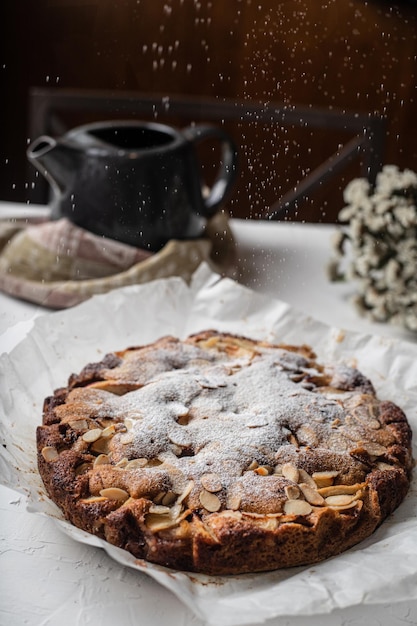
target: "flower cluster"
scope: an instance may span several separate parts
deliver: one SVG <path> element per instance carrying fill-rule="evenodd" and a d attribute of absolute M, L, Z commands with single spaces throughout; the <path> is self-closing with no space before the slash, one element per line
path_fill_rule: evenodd
<path fill-rule="evenodd" d="M 359 178 L 350 182 L 344 192 L 345 207 L 340 211 L 339 220 L 347 225 L 337 232 L 333 243 L 336 256 L 329 266 L 331 280 L 344 279 L 357 281 L 358 289 L 355 302 L 361 313 L 373 320 L 397 324 L 417 332 L 417 174 L 410 170 L 401 171 L 395 166 L 385 166 L 378 175 L 374 187 L 365 179 Z M 342 263 L 344 255 L 348 262 L 343 270 Z"/>

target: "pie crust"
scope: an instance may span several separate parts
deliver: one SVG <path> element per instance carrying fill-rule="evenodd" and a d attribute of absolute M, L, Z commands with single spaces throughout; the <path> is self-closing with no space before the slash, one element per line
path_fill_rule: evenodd
<path fill-rule="evenodd" d="M 408 490 L 412 468 L 411 431 L 403 411 L 392 402 L 379 400 L 370 381 L 356 369 L 343 364 L 321 365 L 310 347 L 274 344 L 210 330 L 180 340 L 168 335 L 151 344 L 108 354 L 101 362 L 90 364 L 44 401 L 43 425 L 37 428 L 38 467 L 49 496 L 74 525 L 100 537 L 142 559 L 176 569 L 216 575 L 234 575 L 314 563 L 341 553 L 370 535 L 403 500 Z"/>

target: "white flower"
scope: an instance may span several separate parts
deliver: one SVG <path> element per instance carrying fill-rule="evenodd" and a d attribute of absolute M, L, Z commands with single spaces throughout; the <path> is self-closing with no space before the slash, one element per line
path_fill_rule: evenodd
<path fill-rule="evenodd" d="M 402 174 L 402 183 L 405 188 L 410 187 L 417 187 L 417 173 L 416 173 L 411 170 L 407 169 L 405 169 Z"/>
<path fill-rule="evenodd" d="M 362 314 L 374 320 L 400 324 L 417 332 L 417 174 L 410 170 L 400 171 L 396 165 L 387 165 L 378 173 L 374 190 L 366 179 L 360 178 L 353 180 L 347 186 L 343 195 L 346 205 L 339 214 L 339 219 L 347 224 L 340 235 L 334 238 L 333 245 L 338 254 L 338 261 L 332 271 L 335 276 L 356 281 L 357 289 L 355 304 Z M 344 254 L 347 262 L 342 272 L 342 258 Z"/>
<path fill-rule="evenodd" d="M 343 195 L 344 201 L 348 204 L 356 204 L 361 205 L 362 201 L 368 197 L 370 189 L 370 184 L 368 180 L 364 178 L 359 178 L 351 181 L 346 187 Z"/>
<path fill-rule="evenodd" d="M 398 167 L 394 165 L 385 165 L 382 170 L 376 177 L 376 191 L 381 194 L 389 197 L 395 189 L 397 189 L 399 173 Z"/>
<path fill-rule="evenodd" d="M 398 206 L 393 209 L 393 213 L 397 219 L 404 228 L 408 228 L 417 224 L 417 211 L 415 206 L 409 205 L 404 205 L 402 206 Z"/>

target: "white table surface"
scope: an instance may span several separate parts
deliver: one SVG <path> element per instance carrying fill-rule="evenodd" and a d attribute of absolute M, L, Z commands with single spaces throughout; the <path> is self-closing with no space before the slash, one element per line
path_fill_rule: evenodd
<path fill-rule="evenodd" d="M 26 512 L 23 497 L 0 485 L 0 626 L 115 626 L 158 626 L 165 624 L 184 626 L 202 626 L 203 622 L 193 615 L 173 594 L 145 575 L 118 564 L 99 549 L 77 543 L 62 533 L 50 519 Z M 272 295 L 324 322 L 342 328 L 417 341 L 417 336 L 389 325 L 371 323 L 359 317 L 349 300 L 352 294 L 352 285 L 329 283 L 326 272 L 326 266 L 331 256 L 331 235 L 335 227 L 326 225 L 231 220 L 231 226 L 238 246 L 239 268 L 234 278 L 252 289 Z M 300 617 L 284 617 L 266 622 L 267 626 L 392 626 L 417 625 L 417 600 L 385 605 L 360 605 L 318 616 Z M 50 311 L 0 293 L 0 352 L 8 351 L 23 337 L 34 318 L 40 315 L 55 315 Z M 0 202 L 0 219 L 12 211 L 23 207 Z"/>

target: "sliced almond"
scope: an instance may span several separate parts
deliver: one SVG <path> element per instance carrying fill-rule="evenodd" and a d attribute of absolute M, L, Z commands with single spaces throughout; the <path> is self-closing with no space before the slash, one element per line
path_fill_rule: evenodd
<path fill-rule="evenodd" d="M 154 504 L 161 504 L 162 500 L 165 495 L 166 492 L 164 491 L 162 491 L 158 493 L 153 499 Z"/>
<path fill-rule="evenodd" d="M 163 464 L 163 462 L 161 459 L 157 458 L 153 458 L 148 460 L 148 464 L 146 464 L 150 467 L 156 467 Z"/>
<path fill-rule="evenodd" d="M 299 498 L 301 494 L 299 487 L 295 485 L 285 485 L 284 490 L 286 495 L 289 500 L 295 500 Z"/>
<path fill-rule="evenodd" d="M 257 461 L 253 460 L 250 464 L 247 469 L 250 471 L 255 470 L 259 465 Z"/>
<path fill-rule="evenodd" d="M 218 497 L 214 493 L 210 493 L 204 489 L 199 493 L 199 499 L 201 504 L 206 510 L 210 512 L 214 512 L 218 511 L 221 507 L 221 503 Z"/>
<path fill-rule="evenodd" d="M 108 499 L 102 496 L 90 496 L 92 497 L 84 498 L 79 501 L 85 504 L 92 504 L 97 503 L 104 502 Z"/>
<path fill-rule="evenodd" d="M 363 447 L 369 455 L 377 457 L 381 456 L 387 452 L 387 451 L 386 447 L 382 445 L 375 442 L 368 442 L 363 445 Z"/>
<path fill-rule="evenodd" d="M 128 460 L 126 457 L 124 457 L 116 463 L 115 467 L 125 469 L 129 461 Z"/>
<path fill-rule="evenodd" d="M 185 499 L 191 492 L 194 486 L 194 481 L 190 480 L 185 487 L 179 496 L 177 500 L 178 504 L 182 503 Z"/>
<path fill-rule="evenodd" d="M 227 508 L 233 511 L 237 511 L 240 507 L 241 503 L 241 498 L 240 494 L 233 494 L 227 497 Z"/>
<path fill-rule="evenodd" d="M 148 463 L 148 459 L 146 458 L 139 458 L 131 460 L 130 460 L 125 467 L 126 470 L 130 470 L 139 469 L 145 467 Z"/>
<path fill-rule="evenodd" d="M 124 502 L 130 497 L 128 493 L 123 489 L 115 487 L 112 487 L 103 489 L 98 493 L 102 496 L 108 499 L 113 500 Z"/>
<path fill-rule="evenodd" d="M 101 437 L 106 438 L 111 437 L 115 434 L 116 430 L 115 426 L 116 425 L 112 424 L 103 429 L 102 434 L 101 432 Z"/>
<path fill-rule="evenodd" d="M 299 487 L 305 499 L 312 505 L 316 506 L 320 506 L 324 505 L 324 498 L 320 495 L 316 489 L 314 489 L 305 483 L 299 483 Z"/>
<path fill-rule="evenodd" d="M 299 470 L 291 463 L 285 463 L 282 467 L 282 476 L 295 483 L 298 483 L 299 477 Z"/>
<path fill-rule="evenodd" d="M 59 455 L 57 450 L 55 447 L 51 446 L 46 446 L 42 449 L 41 453 L 43 457 L 46 462 L 52 462 L 58 459 Z"/>
<path fill-rule="evenodd" d="M 92 443 L 90 449 L 94 452 L 98 454 L 108 454 L 109 452 L 109 444 L 111 440 L 108 438 L 101 438 L 101 437 Z"/>
<path fill-rule="evenodd" d="M 339 472 L 336 470 L 330 470 L 328 471 L 320 471 L 312 473 L 312 477 L 314 481 L 319 488 L 333 485 L 334 479 L 338 476 Z"/>
<path fill-rule="evenodd" d="M 362 501 L 358 500 L 353 500 L 349 503 L 344 504 L 346 505 L 329 505 L 331 509 L 343 511 L 357 507 L 358 507 L 359 504 L 362 504 Z"/>
<path fill-rule="evenodd" d="M 70 427 L 75 430 L 87 430 L 88 428 L 88 424 L 87 420 L 83 419 L 78 419 L 80 420 L 74 420 L 69 422 Z"/>
<path fill-rule="evenodd" d="M 335 485 L 318 489 L 318 493 L 325 498 L 329 496 L 338 495 L 348 495 L 355 494 L 359 490 L 364 487 L 366 483 L 358 483 L 351 485 Z"/>
<path fill-rule="evenodd" d="M 314 489 L 316 488 L 316 484 L 314 480 L 306 470 L 300 468 L 299 471 L 299 479 L 297 482 L 306 484 L 312 488 Z"/>
<path fill-rule="evenodd" d="M 90 463 L 82 463 L 76 467 L 75 470 L 75 474 L 78 476 L 83 474 L 90 470 L 92 466 L 91 465 Z"/>
<path fill-rule="evenodd" d="M 206 491 L 214 493 L 220 491 L 222 488 L 222 483 L 218 474 L 214 473 L 208 473 L 201 476 L 201 483 L 203 487 L 204 487 Z"/>
<path fill-rule="evenodd" d="M 145 522 L 148 528 L 153 532 L 157 532 L 170 529 L 178 525 L 179 524 L 179 520 L 168 515 L 159 515 L 154 513 L 150 513 L 146 515 Z"/>
<path fill-rule="evenodd" d="M 97 456 L 94 462 L 94 467 L 101 465 L 108 464 L 110 463 L 110 459 L 108 455 L 104 454 L 99 454 L 101 455 Z"/>
<path fill-rule="evenodd" d="M 285 502 L 284 507 L 284 512 L 288 515 L 307 515 L 311 513 L 313 509 L 311 505 L 304 500 L 295 499 L 297 500 L 289 500 Z"/>
<path fill-rule="evenodd" d="M 185 509 L 182 513 L 180 508 L 174 512 L 171 508 L 169 514 L 160 514 L 150 513 L 146 515 L 145 522 L 149 529 L 153 532 L 157 532 L 170 529 L 175 527 L 179 525 L 183 519 L 189 515 L 190 511 Z"/>
<path fill-rule="evenodd" d="M 325 501 L 326 505 L 331 506 L 343 506 L 351 504 L 355 499 L 355 496 L 349 495 L 335 495 L 333 496 L 329 496 L 325 498 Z"/>
<path fill-rule="evenodd" d="M 87 442 L 88 443 L 93 443 L 97 441 L 101 436 L 102 432 L 102 429 L 98 428 L 94 428 L 85 432 L 82 436 L 83 441 Z"/>
<path fill-rule="evenodd" d="M 168 492 L 164 494 L 163 498 L 161 500 L 161 504 L 165 506 L 169 506 L 173 504 L 177 498 L 176 494 L 172 491 L 168 491 Z"/>
<path fill-rule="evenodd" d="M 170 513 L 170 511 L 169 507 L 161 505 L 157 505 L 153 504 L 149 509 L 149 513 L 151 513 L 159 515 L 165 515 Z"/>
<path fill-rule="evenodd" d="M 129 431 L 120 435 L 120 443 L 123 445 L 127 445 L 133 442 L 134 438 L 134 434 L 131 431 L 127 430 Z"/>

